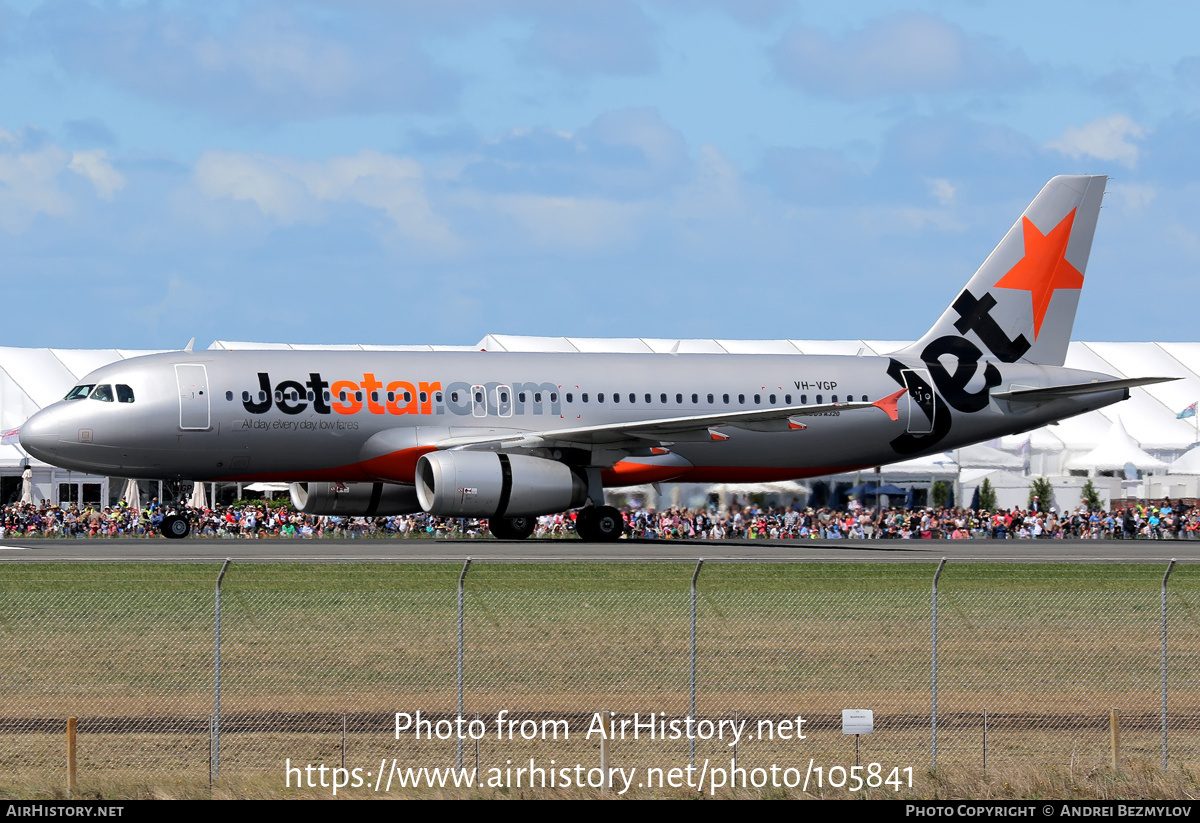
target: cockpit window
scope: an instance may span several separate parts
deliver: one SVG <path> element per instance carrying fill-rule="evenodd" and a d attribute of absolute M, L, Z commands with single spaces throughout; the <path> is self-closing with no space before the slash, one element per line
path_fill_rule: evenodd
<path fill-rule="evenodd" d="M 135 400 L 134 393 L 131 387 L 121 384 L 116 385 L 117 401 L 121 403 L 133 403 Z"/>
<path fill-rule="evenodd" d="M 98 400 L 106 402 L 113 402 L 114 399 L 111 385 L 105 384 L 97 385 L 90 395 L 90 399 Z"/>
<path fill-rule="evenodd" d="M 82 399 L 86 398 L 93 389 L 95 384 L 88 384 L 84 385 L 75 386 L 63 399 L 68 401 Z"/>

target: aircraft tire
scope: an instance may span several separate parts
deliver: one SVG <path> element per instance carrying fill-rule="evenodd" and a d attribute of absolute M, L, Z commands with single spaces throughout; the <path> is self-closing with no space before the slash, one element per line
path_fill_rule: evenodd
<path fill-rule="evenodd" d="M 171 515 L 164 518 L 160 526 L 160 532 L 165 538 L 172 539 L 182 539 L 187 537 L 190 532 L 190 523 L 186 517 L 179 515 Z"/>
<path fill-rule="evenodd" d="M 575 528 L 576 533 L 580 540 L 587 542 L 594 542 L 599 539 L 596 535 L 595 525 L 596 517 L 596 508 L 592 506 L 588 506 L 580 509 L 576 513 Z"/>
<path fill-rule="evenodd" d="M 536 517 L 514 517 L 512 518 L 492 518 L 489 522 L 489 529 L 497 539 L 508 540 L 524 540 L 532 535 L 536 527 Z"/>
<path fill-rule="evenodd" d="M 592 526 L 593 540 L 597 542 L 612 542 L 618 540 L 625 531 L 625 522 L 620 511 L 614 507 L 608 506 L 601 506 L 594 509 Z"/>

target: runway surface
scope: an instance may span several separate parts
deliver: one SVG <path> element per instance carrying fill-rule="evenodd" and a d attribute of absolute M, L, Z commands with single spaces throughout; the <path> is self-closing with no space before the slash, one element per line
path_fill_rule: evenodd
<path fill-rule="evenodd" d="M 586 544 L 574 539 L 521 541 L 426 539 L 284 539 L 254 540 L 190 538 L 179 542 L 162 539 L 41 539 L 0 541 L 0 562 L 156 562 L 209 563 L 231 558 L 239 562 L 357 563 L 362 562 L 460 562 L 469 557 L 476 561 L 532 563 L 591 562 L 684 562 L 699 559 L 720 562 L 936 562 L 944 556 L 955 562 L 1073 563 L 1166 563 L 1174 557 L 1181 562 L 1200 562 L 1200 541 L 1039 540 L 1005 541 L 982 540 L 794 541 L 749 540 L 741 541 L 620 541 L 608 544 Z"/>

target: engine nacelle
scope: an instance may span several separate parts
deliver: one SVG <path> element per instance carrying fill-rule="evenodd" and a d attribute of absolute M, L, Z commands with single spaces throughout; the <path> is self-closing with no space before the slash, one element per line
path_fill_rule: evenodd
<path fill-rule="evenodd" d="M 428 513 L 443 516 L 478 517 L 499 517 L 532 516 L 562 512 L 580 505 L 587 499 L 587 489 L 583 481 L 565 465 L 557 461 L 527 456 L 465 451 L 439 451 L 423 455 L 416 465 L 416 492 L 422 508 Z"/>
<path fill-rule="evenodd" d="M 361 483 L 312 482 L 291 484 L 290 493 L 293 506 L 304 513 L 318 515 L 359 516 L 383 516 L 418 513 L 422 510 L 414 486 L 385 483 Z"/>

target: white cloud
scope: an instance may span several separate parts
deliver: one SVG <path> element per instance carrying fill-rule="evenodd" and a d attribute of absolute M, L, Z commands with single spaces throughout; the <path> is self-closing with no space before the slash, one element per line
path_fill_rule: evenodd
<path fill-rule="evenodd" d="M 1151 185 L 1129 183 L 1119 184 L 1110 182 L 1107 187 L 1108 192 L 1116 197 L 1123 205 L 1126 210 L 1132 212 L 1140 212 L 1149 206 L 1157 196 L 1157 189 Z"/>
<path fill-rule="evenodd" d="M 776 50 L 776 68 L 784 80 L 809 92 L 852 99 L 895 94 L 955 92 L 980 87 L 1001 88 L 1019 85 L 1031 77 L 1035 70 L 1021 52 L 1003 49 L 994 38 L 971 35 L 938 16 L 922 13 L 900 13 L 868 22 L 865 26 L 836 40 L 823 30 L 805 27 L 794 28 L 783 37 Z"/>
<path fill-rule="evenodd" d="M 320 221 L 323 213 L 321 207 L 325 203 L 352 203 L 383 211 L 401 234 L 429 247 L 447 247 L 456 242 L 448 225 L 435 214 L 426 197 L 422 168 L 415 160 L 364 149 L 354 156 L 335 157 L 322 162 L 304 161 L 284 157 L 213 151 L 204 153 L 196 163 L 194 179 L 199 189 L 210 198 L 253 202 L 263 214 L 283 224 Z"/>
<path fill-rule="evenodd" d="M 934 178 L 927 181 L 930 193 L 942 206 L 953 206 L 957 190 L 955 186 L 948 180 L 941 178 Z"/>
<path fill-rule="evenodd" d="M 36 149 L 24 151 L 0 151 L 0 227 L 10 233 L 20 233 L 28 230 L 37 215 L 44 214 L 53 217 L 64 217 L 73 211 L 73 201 L 59 188 L 59 177 L 68 165 L 70 154 L 57 146 L 46 145 Z M 11 145 L 17 142 L 5 132 L 0 138 L 0 143 Z"/>
<path fill-rule="evenodd" d="M 105 200 L 112 201 L 115 192 L 125 186 L 125 178 L 110 165 L 106 152 L 102 149 L 74 152 L 68 169 L 90 180 L 95 188 L 98 196 Z"/>
<path fill-rule="evenodd" d="M 1069 127 L 1058 140 L 1048 143 L 1046 148 L 1052 149 L 1073 158 L 1089 157 L 1101 160 L 1118 162 L 1130 168 L 1136 166 L 1139 156 L 1138 146 L 1132 141 L 1143 139 L 1147 133 L 1145 129 L 1126 115 L 1115 114 L 1096 119 L 1081 127 Z"/>

